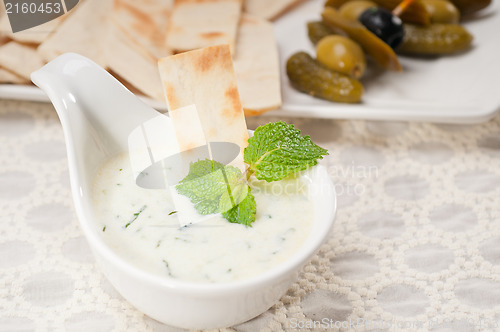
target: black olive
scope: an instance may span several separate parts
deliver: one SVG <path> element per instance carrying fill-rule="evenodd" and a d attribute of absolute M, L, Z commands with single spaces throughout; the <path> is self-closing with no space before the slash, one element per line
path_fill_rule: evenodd
<path fill-rule="evenodd" d="M 359 20 L 364 26 L 394 49 L 403 42 L 404 32 L 403 24 L 400 18 L 394 15 L 389 11 L 383 8 L 377 7 L 373 7 L 366 10 L 360 15 Z"/>

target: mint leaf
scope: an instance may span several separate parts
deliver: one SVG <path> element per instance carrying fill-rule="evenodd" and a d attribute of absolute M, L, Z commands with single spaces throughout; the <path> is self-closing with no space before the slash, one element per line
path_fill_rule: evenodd
<path fill-rule="evenodd" d="M 256 209 L 256 204 L 255 199 L 253 195 L 250 191 L 250 187 L 248 193 L 244 199 L 236 206 L 221 215 L 231 223 L 237 223 L 242 224 L 246 226 L 250 226 L 255 221 Z"/>
<path fill-rule="evenodd" d="M 229 189 L 224 192 L 221 197 L 219 203 L 219 211 L 222 213 L 226 212 L 234 207 L 244 200 L 249 193 L 250 192 L 250 188 L 246 182 L 242 181 L 239 181 L 235 184 L 230 184 Z"/>
<path fill-rule="evenodd" d="M 320 147 L 312 142 L 309 136 L 302 136 L 300 131 L 293 126 L 281 121 L 279 122 L 271 123 L 258 127 L 253 134 L 255 135 L 248 140 L 248 145 L 244 151 L 244 160 L 249 166 L 249 173 L 255 174 L 256 178 L 260 180 L 273 181 L 281 180 L 294 173 L 308 168 L 317 164 L 317 160 L 323 158 L 322 155 L 328 155 L 328 151 Z"/>
<path fill-rule="evenodd" d="M 190 163 L 189 174 L 180 182 L 191 180 L 208 174 L 219 169 L 223 169 L 224 165 L 218 162 L 213 160 L 206 159 L 204 160 L 200 160 L 194 163 Z"/>
<path fill-rule="evenodd" d="M 223 193 L 227 183 L 234 183 L 241 177 L 242 173 L 238 168 L 231 166 L 225 166 L 216 161 L 206 159 L 190 164 L 190 169 L 188 174 L 184 179 L 180 181 L 176 188 L 180 193 L 189 197 L 212 198 L 219 196 Z"/>
<path fill-rule="evenodd" d="M 250 189 L 248 185 L 244 180 L 241 172 L 238 168 L 231 166 L 225 166 L 218 162 L 210 160 L 202 160 L 190 164 L 190 169 L 188 175 L 176 185 L 177 192 L 189 198 L 199 214 L 205 215 L 217 213 L 225 213 L 236 207 L 245 200 L 246 196 L 250 194 Z M 230 222 L 238 222 L 238 215 L 231 214 L 234 221 Z M 243 222 L 246 224 L 251 222 L 245 214 L 246 218 Z"/>
<path fill-rule="evenodd" d="M 218 162 L 211 160 L 201 160 L 190 164 L 190 169 L 187 176 L 177 184 L 176 188 L 179 193 L 189 198 L 194 205 L 198 213 L 205 215 L 220 212 L 219 207 L 219 201 L 222 195 L 225 193 L 241 179 L 242 175 L 241 171 L 237 168 L 232 166 L 225 166 Z"/>

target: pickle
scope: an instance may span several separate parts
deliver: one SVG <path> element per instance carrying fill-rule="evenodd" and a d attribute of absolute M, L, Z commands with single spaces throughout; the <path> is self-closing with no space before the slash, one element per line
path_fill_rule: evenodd
<path fill-rule="evenodd" d="M 307 23 L 308 36 L 311 42 L 315 45 L 323 38 L 329 35 L 335 34 L 335 32 L 321 21 L 313 21 Z"/>
<path fill-rule="evenodd" d="M 340 15 L 348 19 L 355 20 L 359 20 L 361 15 L 368 9 L 373 7 L 377 7 L 377 4 L 375 2 L 368 0 L 356 0 L 352 1 L 348 1 L 338 9 Z"/>
<path fill-rule="evenodd" d="M 450 1 L 446 0 L 421 0 L 429 14 L 431 23 L 457 24 L 460 19 L 460 13 L 456 6 L 453 5 Z"/>
<path fill-rule="evenodd" d="M 421 2 L 417 0 L 411 3 L 403 12 L 400 17 L 403 22 L 408 23 L 412 23 L 417 24 L 426 25 L 430 24 L 430 16 Z M 379 6 L 391 11 L 399 5 L 402 0 L 371 0 Z M 345 3 L 351 0 L 329 0 L 325 2 L 325 7 L 332 7 L 338 9 Z M 459 0 L 462 1 L 467 1 L 465 0 Z"/>
<path fill-rule="evenodd" d="M 474 37 L 463 27 L 457 24 L 432 24 L 426 27 L 408 24 L 405 24 L 405 37 L 403 42 L 398 49 L 398 53 L 421 55 L 440 55 L 453 53 L 465 50 L 469 47 Z"/>
<path fill-rule="evenodd" d="M 344 4 L 350 1 L 351 0 L 327 0 L 325 3 L 324 7 L 332 7 L 336 9 L 338 9 Z"/>
<path fill-rule="evenodd" d="M 482 9 L 490 5 L 491 1 L 492 0 L 451 0 L 451 1 L 458 9 L 462 15 L 467 15 L 473 13 Z"/>
<path fill-rule="evenodd" d="M 356 103 L 360 101 L 363 93 L 363 86 L 359 81 L 348 76 L 331 70 L 324 66 L 314 59 L 308 54 L 304 52 L 299 52 L 292 55 L 288 60 L 286 65 L 287 75 L 293 87 L 300 91 L 308 94 L 314 97 L 336 102 L 352 103 Z"/>
<path fill-rule="evenodd" d="M 353 40 L 360 44 L 367 54 L 368 54 L 381 66 L 386 69 L 397 71 L 401 71 L 402 69 L 396 54 L 391 47 L 363 26 L 359 21 L 346 19 L 342 16 L 333 7 L 325 7 L 322 14 L 322 19 L 325 24 L 333 29 L 338 29 L 349 36 Z"/>

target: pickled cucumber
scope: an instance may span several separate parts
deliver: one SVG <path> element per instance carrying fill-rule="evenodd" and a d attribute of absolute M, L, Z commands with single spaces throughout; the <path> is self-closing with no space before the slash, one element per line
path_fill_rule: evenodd
<path fill-rule="evenodd" d="M 396 55 L 391 47 L 363 26 L 359 21 L 346 19 L 338 13 L 338 11 L 331 7 L 325 7 L 322 13 L 322 19 L 325 24 L 333 29 L 338 29 L 342 31 L 359 44 L 378 64 L 387 69 L 401 72 L 402 68 Z"/>
<path fill-rule="evenodd" d="M 482 9 L 490 5 L 492 1 L 490 0 L 451 0 L 451 1 L 458 9 L 462 15 L 467 15 L 473 13 Z"/>
<path fill-rule="evenodd" d="M 372 7 L 376 7 L 377 5 L 375 2 L 367 0 L 356 0 L 347 2 L 341 6 L 338 10 L 340 15 L 348 19 L 354 20 L 358 20 L 362 13 L 366 10 Z"/>
<path fill-rule="evenodd" d="M 460 18 L 460 13 L 458 9 L 451 2 L 447 0 L 421 0 L 422 4 L 424 5 L 430 16 L 431 23 L 438 23 L 455 24 L 459 22 Z"/>
<path fill-rule="evenodd" d="M 315 45 L 323 38 L 329 35 L 335 34 L 335 32 L 321 21 L 313 21 L 307 23 L 308 36 L 311 42 Z"/>
<path fill-rule="evenodd" d="M 331 101 L 349 103 L 355 103 L 360 102 L 363 92 L 363 86 L 359 81 L 342 74 L 329 69 L 322 65 L 308 54 L 304 52 L 299 52 L 294 54 L 288 59 L 286 67 L 287 75 L 292 85 L 298 90 L 313 96 Z"/>
<path fill-rule="evenodd" d="M 469 47 L 474 37 L 462 26 L 457 24 L 432 24 L 426 27 L 408 24 L 405 24 L 405 37 L 403 42 L 398 49 L 399 53 L 422 55 L 440 55 L 453 53 L 465 50 Z"/>

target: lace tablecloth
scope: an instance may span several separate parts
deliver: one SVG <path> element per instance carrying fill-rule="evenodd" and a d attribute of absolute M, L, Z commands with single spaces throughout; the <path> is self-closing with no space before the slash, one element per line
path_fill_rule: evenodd
<path fill-rule="evenodd" d="M 335 182 L 339 201 L 337 218 L 331 235 L 319 252 L 305 267 L 286 295 L 267 312 L 248 322 L 225 330 L 234 331 L 327 330 L 356 331 L 500 331 L 500 116 L 488 123 L 468 126 L 336 120 L 288 119 L 320 145 L 329 149 L 330 155 L 323 162 Z M 135 309 L 114 290 L 96 266 L 75 217 L 69 184 L 65 146 L 61 125 L 51 104 L 0 100 L 0 327 L 1 331 L 179 331 L 153 320 Z M 262 117 L 247 120 L 250 128 L 277 119 Z"/>

